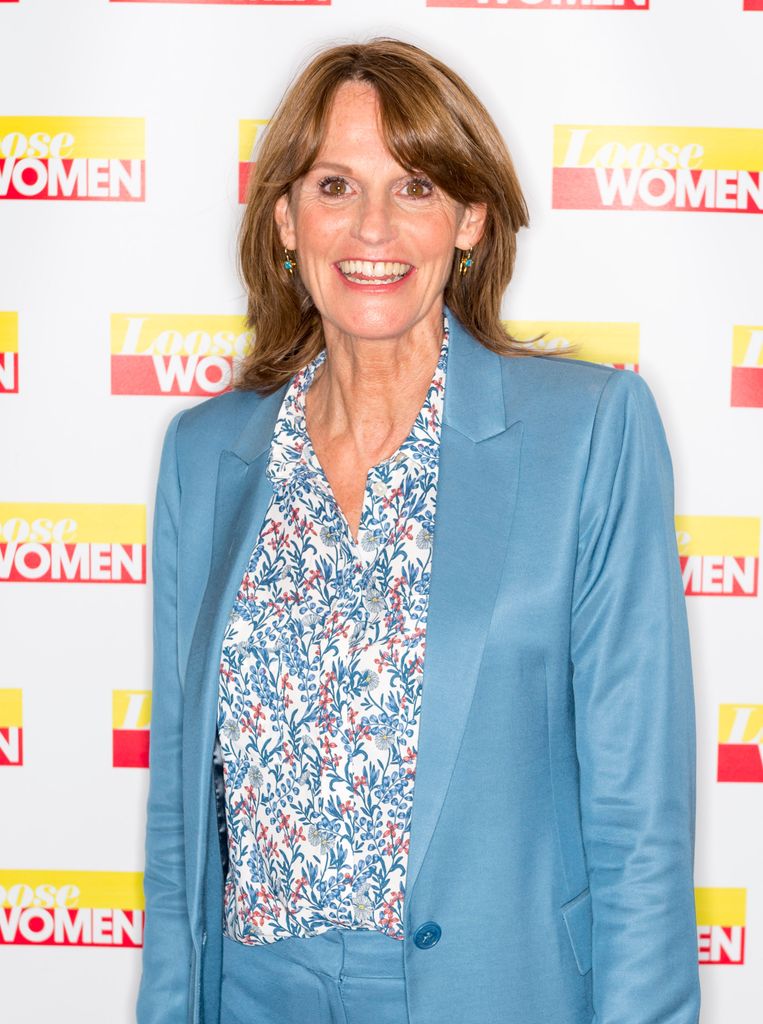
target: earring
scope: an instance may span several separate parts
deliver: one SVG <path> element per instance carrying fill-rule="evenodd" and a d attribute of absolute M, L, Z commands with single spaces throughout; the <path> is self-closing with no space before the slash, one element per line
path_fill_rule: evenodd
<path fill-rule="evenodd" d="M 472 257 L 473 249 L 471 246 L 468 250 L 463 252 L 459 264 L 459 272 L 462 277 L 468 272 L 474 261 Z"/>
<path fill-rule="evenodd" d="M 288 248 L 284 247 L 284 256 L 283 267 L 288 271 L 290 275 L 293 275 L 294 269 L 297 268 L 296 251 L 291 252 Z"/>

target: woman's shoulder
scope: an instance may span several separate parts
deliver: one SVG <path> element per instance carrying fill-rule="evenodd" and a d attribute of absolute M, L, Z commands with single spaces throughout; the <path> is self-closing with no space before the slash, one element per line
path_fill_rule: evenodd
<path fill-rule="evenodd" d="M 282 396 L 282 389 L 270 395 L 264 396 L 256 392 L 233 389 L 176 412 L 166 429 L 165 446 L 173 448 L 180 473 L 199 471 L 206 475 L 217 465 L 221 453 L 225 450 L 235 450 L 237 443 L 259 411 L 265 412 L 270 405 L 275 409 Z"/>
<path fill-rule="evenodd" d="M 181 411 L 179 415 L 179 428 L 183 433 L 193 436 L 219 438 L 234 443 L 236 431 L 240 431 L 261 403 L 272 400 L 272 396 L 264 396 L 252 391 L 233 389 L 206 399 Z"/>
<path fill-rule="evenodd" d="M 661 431 L 661 414 L 651 386 L 641 373 L 633 369 L 566 357 L 542 355 L 504 359 L 504 395 L 506 407 L 514 418 L 524 422 L 526 430 L 543 444 L 553 444 L 565 450 L 590 442 L 597 425 L 608 437 L 623 436 L 629 424 L 639 422 L 654 430 Z"/>
<path fill-rule="evenodd" d="M 524 412 L 569 409 L 576 412 L 596 408 L 605 392 L 616 400 L 627 401 L 627 395 L 652 393 L 643 375 L 633 369 L 568 357 L 537 354 L 504 359 L 507 398 Z"/>
<path fill-rule="evenodd" d="M 577 393 L 584 391 L 601 389 L 613 373 L 622 372 L 611 364 L 599 363 L 566 356 L 533 353 L 529 355 L 522 355 L 504 360 L 504 364 L 508 366 L 508 373 L 510 380 L 516 378 L 516 384 L 528 387 L 548 387 L 561 392 Z"/>

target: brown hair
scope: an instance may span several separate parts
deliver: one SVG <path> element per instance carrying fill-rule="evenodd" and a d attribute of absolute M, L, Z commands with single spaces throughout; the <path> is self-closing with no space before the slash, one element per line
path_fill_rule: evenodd
<path fill-rule="evenodd" d="M 281 100 L 262 137 L 250 179 L 247 202 L 239 237 L 239 269 L 248 294 L 247 324 L 255 333 L 254 346 L 238 367 L 236 386 L 266 394 L 274 391 L 325 348 L 321 317 L 297 272 L 292 277 L 283 266 L 283 251 L 274 217 L 275 203 L 310 169 L 320 149 L 334 93 L 344 81 L 361 81 L 375 87 L 379 100 L 381 130 L 391 154 L 407 172 L 422 171 L 449 196 L 463 205 L 485 202 L 488 210 L 484 233 L 474 248 L 474 262 L 466 276 L 459 275 L 458 249 L 443 300 L 468 331 L 485 346 L 503 355 L 539 354 L 508 334 L 500 320 L 500 302 L 514 270 L 517 231 L 530 222 L 526 205 L 506 144 L 485 107 L 459 76 L 439 60 L 415 45 L 382 36 L 369 42 L 338 45 L 319 52 L 301 72 Z"/>

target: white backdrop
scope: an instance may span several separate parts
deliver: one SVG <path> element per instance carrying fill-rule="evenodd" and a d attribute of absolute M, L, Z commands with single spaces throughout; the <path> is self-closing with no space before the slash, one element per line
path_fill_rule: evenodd
<path fill-rule="evenodd" d="M 763 14 L 741 0 L 506 0 L 401 0 L 265 3 L 2 0 L 0 7 L 0 588 L 5 632 L 0 690 L 0 963 L 3 1022 L 121 1023 L 133 1020 L 140 950 L 140 892 L 147 771 L 114 765 L 144 760 L 150 684 L 150 583 L 141 570 L 163 432 L 173 412 L 204 396 L 161 393 L 160 379 L 192 372 L 206 331 L 224 345 L 240 334 L 244 300 L 234 267 L 240 153 L 246 158 L 257 121 L 266 121 L 296 70 L 321 45 L 388 34 L 419 44 L 447 61 L 475 88 L 505 134 L 530 206 L 532 227 L 521 234 L 518 265 L 503 314 L 526 331 L 543 324 L 555 338 L 583 341 L 581 357 L 633 367 L 646 376 L 661 409 L 673 456 L 680 551 L 685 557 L 697 700 L 698 752 L 697 899 L 704 1024 L 757 1024 L 763 1004 L 763 700 L 758 562 L 763 482 L 763 313 L 758 175 L 763 167 L 762 64 Z M 618 182 L 664 201 L 676 183 L 703 209 L 579 209 L 583 191 Z M 139 199 L 108 201 L 111 180 L 120 172 Z M 52 177 L 73 199 L 43 198 L 39 191 Z M 201 378 L 214 388 L 225 362 L 203 365 Z M 52 558 L 52 572 L 77 577 L 54 583 L 39 578 Z M 576 169 L 563 166 L 584 139 Z M 751 212 L 734 209 L 746 189 Z"/>

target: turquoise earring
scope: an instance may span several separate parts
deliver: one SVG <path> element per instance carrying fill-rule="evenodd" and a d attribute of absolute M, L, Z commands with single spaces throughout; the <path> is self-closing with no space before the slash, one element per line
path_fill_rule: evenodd
<path fill-rule="evenodd" d="M 283 267 L 288 271 L 290 275 L 293 275 L 294 271 L 297 267 L 296 252 L 290 252 L 289 248 L 284 247 L 284 256 Z"/>
<path fill-rule="evenodd" d="M 471 247 L 461 255 L 459 266 L 459 272 L 462 277 L 467 273 L 473 264 L 474 261 L 472 257 L 473 251 Z"/>

